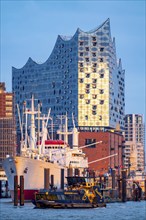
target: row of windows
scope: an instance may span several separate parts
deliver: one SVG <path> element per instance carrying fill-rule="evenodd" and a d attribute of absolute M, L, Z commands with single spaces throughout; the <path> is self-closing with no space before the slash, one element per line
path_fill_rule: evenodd
<path fill-rule="evenodd" d="M 97 79 L 94 79 L 93 77 L 92 82 L 93 84 L 97 83 Z M 81 83 L 85 82 L 84 81 L 84 78 L 80 78 L 79 81 Z M 88 85 L 89 85 L 88 89 L 90 86 L 90 84 L 86 84 L 86 89 Z"/>
<path fill-rule="evenodd" d="M 58 146 L 47 146 L 49 147 L 45 146 L 45 149 L 62 149 L 64 147 Z"/>
<path fill-rule="evenodd" d="M 99 63 L 104 62 L 104 59 L 100 57 L 99 59 L 98 57 L 98 61 L 101 62 Z M 88 62 L 90 61 L 90 58 L 89 57 L 85 57 L 85 61 Z M 83 53 L 80 53 L 81 58 L 83 55 Z"/>
<path fill-rule="evenodd" d="M 90 73 L 85 73 L 85 77 L 88 78 L 90 78 Z M 104 74 L 100 74 L 99 76 L 100 78 L 104 78 Z M 81 80 L 80 78 L 80 83 L 83 83 L 84 82 L 83 77 Z"/>
<path fill-rule="evenodd" d="M 99 94 L 104 94 L 104 90 L 103 89 L 99 89 Z M 90 94 L 90 89 L 85 89 L 85 93 L 88 94 Z M 92 88 L 95 89 L 96 88 L 96 84 L 92 84 Z"/>
<path fill-rule="evenodd" d="M 102 121 L 102 116 L 100 114 L 98 117 L 98 120 Z M 88 119 L 88 115 L 85 115 L 85 120 L 88 121 L 89 117 Z M 96 115 L 96 111 L 92 111 L 92 114 L 95 115 Z"/>
<path fill-rule="evenodd" d="M 97 99 L 97 95 L 96 94 L 92 94 L 92 99 Z M 104 100 L 99 100 L 99 104 L 103 105 L 104 104 Z M 84 94 L 81 94 L 79 95 L 80 99 L 84 99 Z M 86 101 L 86 104 L 89 104 L 90 102 L 90 100 L 88 98 Z"/>
<path fill-rule="evenodd" d="M 82 62 L 80 62 L 79 65 L 79 67 L 84 67 L 84 63 Z M 97 63 L 92 63 L 92 68 L 97 67 Z M 86 67 L 87 72 L 88 71 L 88 67 Z"/>

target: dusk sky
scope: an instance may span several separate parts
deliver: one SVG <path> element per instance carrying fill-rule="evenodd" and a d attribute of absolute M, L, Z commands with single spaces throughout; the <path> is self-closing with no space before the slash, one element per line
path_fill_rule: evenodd
<path fill-rule="evenodd" d="M 7 91 L 12 91 L 11 79 L 12 77 L 12 66 L 19 68 L 25 65 L 29 57 L 38 63 L 42 63 L 46 61 L 51 53 L 56 41 L 58 35 L 74 35 L 78 27 L 84 31 L 89 31 L 99 26 L 108 18 L 110 18 L 111 30 L 112 37 L 115 37 L 116 41 L 117 58 L 121 58 L 123 69 L 125 69 L 125 83 L 126 114 L 129 113 L 145 114 L 145 64 L 145 50 L 146 52 L 145 43 L 146 37 L 145 22 L 146 16 L 145 7 L 145 0 L 113 1 L 67 1 L 28 1 L 15 1 L 1 0 L 1 72 L 0 81 L 5 82 Z"/>

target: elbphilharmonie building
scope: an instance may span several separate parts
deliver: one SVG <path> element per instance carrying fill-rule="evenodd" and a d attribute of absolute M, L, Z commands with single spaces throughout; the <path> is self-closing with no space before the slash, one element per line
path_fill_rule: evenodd
<path fill-rule="evenodd" d="M 12 86 L 15 97 L 15 104 L 19 103 L 21 113 L 23 100 L 30 99 L 33 93 L 34 97 L 42 102 L 42 113 L 47 114 L 49 108 L 51 108 L 51 113 L 54 119 L 59 115 L 63 115 L 67 113 L 70 118 L 73 114 L 76 120 L 76 124 L 80 130 L 113 129 L 118 126 L 121 130 L 124 128 L 125 96 L 125 83 L 124 79 L 125 72 L 122 68 L 121 59 L 117 59 L 116 52 L 115 39 L 111 37 L 110 21 L 108 18 L 104 23 L 97 28 L 91 31 L 85 32 L 78 28 L 76 32 L 72 37 L 62 36 L 59 35 L 57 39 L 53 50 L 48 59 L 43 64 L 39 64 L 29 58 L 26 64 L 20 69 L 12 67 Z"/>

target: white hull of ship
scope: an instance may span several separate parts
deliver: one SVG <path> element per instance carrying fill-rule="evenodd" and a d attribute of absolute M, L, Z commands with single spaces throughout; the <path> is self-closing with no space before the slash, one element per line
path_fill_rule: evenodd
<path fill-rule="evenodd" d="M 44 161 L 20 156 L 21 157 L 17 156 L 15 157 L 10 157 L 5 159 L 3 163 L 3 165 L 8 181 L 9 191 L 10 189 L 12 199 L 13 201 L 14 195 L 14 176 L 17 175 L 18 177 L 18 186 L 19 184 L 19 180 L 21 175 L 24 176 L 24 196 L 25 200 L 29 200 L 33 199 L 34 195 L 34 193 L 38 191 L 39 190 L 44 188 L 44 169 L 49 167 L 50 171 L 50 178 L 52 174 L 54 177 L 54 186 L 58 188 L 60 188 L 61 182 L 61 169 L 64 169 L 64 176 L 66 176 L 67 172 L 67 170 L 63 167 L 53 163 Z"/>

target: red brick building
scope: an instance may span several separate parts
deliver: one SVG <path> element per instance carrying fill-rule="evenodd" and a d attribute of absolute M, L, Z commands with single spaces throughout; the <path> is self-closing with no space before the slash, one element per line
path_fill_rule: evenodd
<path fill-rule="evenodd" d="M 88 147 L 84 148 L 83 149 L 83 150 L 86 154 L 88 156 L 89 168 L 93 169 L 95 171 L 96 175 L 107 173 L 109 170 L 109 168 L 115 168 L 117 173 L 119 169 L 123 167 L 122 158 L 122 151 L 124 138 L 121 134 L 107 131 L 105 132 L 100 131 L 98 132 L 80 132 L 79 135 L 79 144 L 80 148 L 82 146 L 89 145 Z M 102 141 L 102 143 L 99 143 L 91 145 L 90 144 L 94 143 Z M 116 154 L 118 154 L 116 156 L 108 157 L 108 156 Z M 89 163 L 98 160 L 99 158 L 99 161 L 93 163 Z M 105 156 L 105 159 L 101 160 L 100 159 L 104 158 Z"/>

